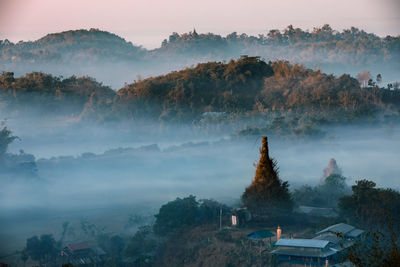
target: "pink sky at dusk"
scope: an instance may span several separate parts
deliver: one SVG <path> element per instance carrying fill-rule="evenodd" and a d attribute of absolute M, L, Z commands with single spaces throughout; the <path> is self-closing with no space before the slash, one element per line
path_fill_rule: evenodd
<path fill-rule="evenodd" d="M 281 0 L 277 1 L 261 0 L 203 0 L 199 1 L 189 0 L 128 0 L 116 1 L 94 0 L 0 0 L 0 39 L 8 39 L 14 42 L 21 40 L 35 40 L 49 33 L 58 32 L 67 30 L 97 28 L 115 33 L 137 45 L 142 45 L 147 48 L 154 48 L 159 46 L 164 38 L 175 31 L 179 33 L 191 31 L 195 27 L 198 32 L 211 32 L 225 35 L 234 31 L 241 33 L 254 34 L 264 33 L 273 28 L 283 29 L 290 24 L 304 29 L 308 29 L 328 23 L 335 29 L 340 30 L 353 26 L 381 35 L 400 35 L 400 0 Z"/>

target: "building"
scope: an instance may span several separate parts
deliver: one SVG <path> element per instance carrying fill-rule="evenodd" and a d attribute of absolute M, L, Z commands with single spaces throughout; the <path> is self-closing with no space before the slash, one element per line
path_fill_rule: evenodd
<path fill-rule="evenodd" d="M 358 229 L 353 226 L 343 223 L 339 223 L 326 228 L 316 233 L 317 237 L 312 238 L 318 240 L 327 240 L 334 244 L 335 244 L 337 250 L 340 251 L 349 247 L 354 244 L 357 239 L 361 237 L 364 233 L 364 230 Z"/>
<path fill-rule="evenodd" d="M 339 223 L 326 228 L 316 233 L 317 236 L 336 235 L 340 235 L 347 239 L 351 239 L 353 240 L 357 238 L 361 237 L 364 232 L 363 230 L 355 228 L 356 227 L 343 223 Z"/>
<path fill-rule="evenodd" d="M 275 244 L 275 248 L 271 253 L 274 257 L 274 263 L 278 264 L 282 262 L 287 262 L 291 264 L 291 266 L 326 266 L 327 262 L 333 261 L 336 255 L 337 251 L 334 246 L 331 242 L 325 240 L 307 239 L 290 239 L 280 238 Z"/>
<path fill-rule="evenodd" d="M 275 249 L 271 253 L 274 258 L 274 264 L 277 265 L 284 262 L 291 264 L 291 266 L 328 266 L 340 260 L 343 251 L 355 243 L 355 241 L 363 235 L 364 231 L 353 226 L 343 223 L 339 223 L 326 228 L 316 233 L 315 237 L 311 239 L 279 239 L 275 245 Z"/>
<path fill-rule="evenodd" d="M 61 258 L 61 264 L 70 263 L 76 266 L 92 266 L 102 262 L 102 258 L 106 253 L 101 248 L 96 246 L 92 247 L 85 242 L 80 242 L 82 243 L 69 244 L 65 246 L 62 250 L 60 254 Z"/>

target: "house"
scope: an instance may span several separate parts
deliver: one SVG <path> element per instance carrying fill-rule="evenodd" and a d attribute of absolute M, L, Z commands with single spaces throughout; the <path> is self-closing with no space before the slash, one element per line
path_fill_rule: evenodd
<path fill-rule="evenodd" d="M 287 262 L 291 264 L 291 266 L 325 266 L 336 257 L 337 250 L 333 248 L 335 246 L 330 242 L 325 240 L 307 239 L 290 239 L 280 238 L 275 244 L 276 249 L 271 252 L 273 256 L 273 261 L 275 265 L 283 262 Z"/>
<path fill-rule="evenodd" d="M 364 232 L 363 230 L 355 228 L 356 227 L 343 223 L 339 223 L 326 228 L 316 233 L 316 235 L 328 235 L 328 234 L 332 235 L 337 235 L 337 234 L 341 235 L 345 238 L 350 239 L 355 239 L 361 237 Z"/>
<path fill-rule="evenodd" d="M 343 223 L 339 223 L 326 228 L 316 233 L 317 237 L 312 238 L 318 240 L 327 240 L 336 245 L 336 250 L 340 251 L 349 247 L 355 243 L 356 239 L 360 238 L 364 234 L 363 230 L 355 228 L 356 227 Z"/>
<path fill-rule="evenodd" d="M 61 252 L 62 255 L 68 255 L 66 256 L 75 255 L 83 255 L 88 254 L 92 251 L 91 250 L 87 243 L 83 242 L 79 243 L 73 244 L 68 244 Z"/>
<path fill-rule="evenodd" d="M 291 264 L 291 266 L 330 266 L 329 263 L 335 263 L 341 256 L 344 250 L 353 245 L 357 239 L 363 235 L 364 231 L 353 226 L 344 223 L 340 223 L 328 227 L 316 233 L 315 237 L 311 239 L 284 239 L 282 238 L 277 241 L 275 245 L 275 249 L 271 253 L 274 257 L 274 263 L 278 264 L 282 262 L 287 262 Z"/>
<path fill-rule="evenodd" d="M 92 247 L 85 242 L 80 242 L 82 243 L 68 244 L 62 249 L 60 254 L 61 258 L 61 264 L 70 263 L 76 266 L 92 266 L 101 262 L 102 262 L 102 258 L 106 253 L 101 248 L 96 246 Z"/>

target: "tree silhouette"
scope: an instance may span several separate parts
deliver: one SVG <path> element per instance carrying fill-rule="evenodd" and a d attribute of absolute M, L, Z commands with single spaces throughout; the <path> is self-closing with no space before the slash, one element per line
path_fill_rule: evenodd
<path fill-rule="evenodd" d="M 26 240 L 26 246 L 22 252 L 23 259 L 29 257 L 33 260 L 39 262 L 39 266 L 47 262 L 53 262 L 57 254 L 59 248 L 59 244 L 55 240 L 52 235 L 46 235 L 41 235 L 40 238 L 38 236 L 34 236 Z"/>
<path fill-rule="evenodd" d="M 2 159 L 2 158 L 7 151 L 8 147 L 8 145 L 12 143 L 15 139 L 18 139 L 18 137 L 12 135 L 12 133 L 5 125 L 5 121 L 4 121 L 0 123 L 0 127 L 2 127 L 2 129 L 0 131 L 0 159 Z"/>
<path fill-rule="evenodd" d="M 264 136 L 262 142 L 263 146 L 260 150 L 261 155 L 257 167 L 254 180 L 250 186 L 246 188 L 246 189 L 242 196 L 243 204 L 253 211 L 258 210 L 266 210 L 270 211 L 277 210 L 292 210 L 293 204 L 288 188 L 288 181 L 283 182 L 279 179 L 277 168 L 277 162 L 269 157 L 268 144 L 267 136 Z"/>
<path fill-rule="evenodd" d="M 386 221 L 387 214 L 393 215 L 393 223 L 396 225 L 400 225 L 400 193 L 397 191 L 392 189 L 376 188 L 376 184 L 372 181 L 366 180 L 359 180 L 352 187 L 352 195 L 342 197 L 338 203 L 340 215 L 341 217 L 346 218 L 352 223 L 356 223 L 359 225 L 363 225 L 367 227 L 371 226 L 375 226 Z"/>

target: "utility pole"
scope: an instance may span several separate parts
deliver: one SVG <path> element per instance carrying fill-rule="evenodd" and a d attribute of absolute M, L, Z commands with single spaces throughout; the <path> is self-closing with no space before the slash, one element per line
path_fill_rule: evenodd
<path fill-rule="evenodd" d="M 222 208 L 220 208 L 220 214 L 219 218 L 220 220 L 219 219 L 220 225 L 220 231 L 222 228 Z"/>

